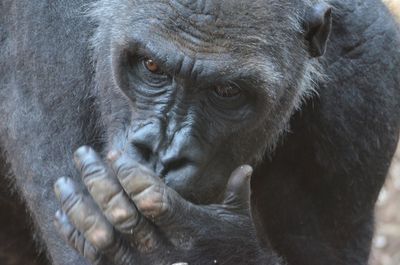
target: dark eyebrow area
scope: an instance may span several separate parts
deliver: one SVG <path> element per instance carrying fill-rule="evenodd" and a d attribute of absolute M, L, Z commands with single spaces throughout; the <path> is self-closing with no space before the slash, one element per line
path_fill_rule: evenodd
<path fill-rule="evenodd" d="M 269 90 L 264 89 L 268 85 L 276 85 L 277 81 L 270 75 L 272 63 L 266 58 L 258 64 L 256 60 L 245 65 L 239 64 L 232 56 L 225 53 L 217 54 L 206 54 L 208 53 L 197 54 L 186 50 L 173 42 L 167 40 L 163 37 L 156 34 L 155 35 L 143 37 L 133 40 L 135 48 L 135 57 L 139 59 L 149 58 L 156 62 L 162 71 L 171 76 L 181 78 L 200 85 L 201 87 L 226 86 L 230 86 L 233 84 L 239 84 L 240 88 L 249 89 L 254 93 L 265 97 Z"/>
<path fill-rule="evenodd" d="M 149 37 L 134 40 L 135 50 L 136 56 L 140 58 L 149 58 L 155 61 L 163 71 L 170 75 L 193 80 L 201 79 L 202 81 L 207 80 L 219 80 L 221 81 L 231 79 L 233 72 L 235 60 L 227 53 L 217 53 L 213 54 L 205 53 L 198 53 L 195 51 L 186 49 L 169 40 L 167 40 L 163 37 L 155 35 L 153 39 Z"/>

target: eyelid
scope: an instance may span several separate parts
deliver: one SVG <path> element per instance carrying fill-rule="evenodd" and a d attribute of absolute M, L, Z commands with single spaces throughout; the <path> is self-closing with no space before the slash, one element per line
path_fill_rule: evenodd
<path fill-rule="evenodd" d="M 215 86 L 214 90 L 215 92 L 219 97 L 228 99 L 229 98 L 234 98 L 238 96 L 242 93 L 242 89 L 238 86 L 236 85 L 229 84 L 225 85 L 219 85 Z M 230 90 L 234 90 L 234 93 L 231 95 L 228 93 L 232 91 Z M 226 95 L 223 95 L 225 91 L 226 93 L 227 91 Z M 220 89 L 223 91 L 218 91 Z"/>

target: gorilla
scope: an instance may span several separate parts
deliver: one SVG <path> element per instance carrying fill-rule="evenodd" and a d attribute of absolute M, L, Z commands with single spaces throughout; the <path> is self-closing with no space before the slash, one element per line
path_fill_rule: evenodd
<path fill-rule="evenodd" d="M 185 263 L 189 264 L 344 265 L 367 265 L 373 231 L 374 206 L 397 144 L 400 122 L 400 30 L 380 0 L 118 0 L 21 1 L 2 0 L 0 4 L 0 174 L 3 178 L 2 194 L 13 192 L 15 196 L 2 199 L 1 235 L 7 235 L 9 223 L 33 226 L 37 248 L 46 254 L 40 264 L 109 265 Z M 34 264 L 36 254 L 16 250 L 12 255 L 26 258 L 22 264 Z M 24 228 L 12 240 L 25 240 L 32 237 Z"/>

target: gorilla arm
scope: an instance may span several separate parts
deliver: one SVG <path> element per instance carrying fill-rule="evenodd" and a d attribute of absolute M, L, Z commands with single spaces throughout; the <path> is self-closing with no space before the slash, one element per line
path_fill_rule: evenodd
<path fill-rule="evenodd" d="M 91 196 L 84 195 L 70 178 L 61 178 L 54 186 L 63 209 L 56 214 L 56 226 L 65 239 L 92 264 L 100 265 L 105 264 L 171 264 L 177 262 L 185 262 L 192 264 L 281 264 L 275 254 L 262 250 L 257 242 L 254 226 L 249 212 L 251 166 L 242 166 L 233 172 L 227 185 L 224 202 L 219 205 L 201 206 L 193 204 L 185 200 L 173 190 L 167 186 L 149 170 L 130 160 L 126 155 L 114 153 L 108 156 L 111 167 L 107 166 L 92 149 L 83 146 L 75 154 L 75 160 L 84 182 Z"/>

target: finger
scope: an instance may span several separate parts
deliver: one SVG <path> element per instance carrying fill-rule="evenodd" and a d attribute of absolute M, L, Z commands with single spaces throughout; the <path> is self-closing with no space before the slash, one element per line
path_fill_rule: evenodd
<path fill-rule="evenodd" d="M 116 178 L 110 177 L 110 173 L 99 156 L 98 156 L 94 150 L 88 147 L 81 147 L 74 153 L 74 159 L 79 169 L 81 169 L 81 175 L 84 182 L 93 199 L 101 209 L 106 217 L 111 223 L 113 226 L 122 232 L 129 233 L 133 227 L 135 227 L 139 219 L 138 211 L 134 205 L 125 194 L 121 186 Z"/>
<path fill-rule="evenodd" d="M 110 162 L 119 179 L 121 184 L 128 195 L 134 202 L 137 208 L 147 219 L 151 220 L 166 237 L 170 244 L 181 247 L 182 242 L 193 240 L 188 235 L 195 235 L 198 231 L 197 219 L 206 216 L 202 210 L 184 199 L 174 190 L 165 185 L 153 172 L 133 161 L 122 153 L 118 156 L 114 156 Z"/>
<path fill-rule="evenodd" d="M 179 197 L 176 192 L 166 186 L 153 172 L 137 163 L 124 154 L 120 154 L 119 156 L 114 157 L 111 163 L 112 167 L 116 174 L 124 190 L 135 204 L 140 213 L 158 225 L 162 225 L 166 222 L 165 218 L 172 218 L 173 210 L 177 210 L 178 205 Z M 170 206 L 174 203 L 174 207 Z"/>
<path fill-rule="evenodd" d="M 77 251 L 93 265 L 105 265 L 110 264 L 106 260 L 91 243 L 89 243 L 81 233 L 72 225 L 68 219 L 67 215 L 61 211 L 57 211 L 55 217 L 54 223 L 56 228 L 59 233 L 69 244 L 72 247 Z"/>
<path fill-rule="evenodd" d="M 63 211 L 67 214 L 72 223 L 79 231 L 84 232 L 85 237 L 91 242 L 98 246 L 100 250 L 108 248 L 115 240 L 115 235 L 112 227 L 101 214 L 99 214 L 95 206 L 91 203 L 89 199 L 81 194 L 72 180 L 67 178 L 61 178 L 56 182 L 55 187 L 56 195 L 61 203 Z"/>
<path fill-rule="evenodd" d="M 65 213 L 73 226 L 98 250 L 113 261 L 115 265 L 121 265 L 133 263 L 136 260 L 128 245 L 116 234 L 112 226 L 101 213 L 91 199 L 81 194 L 76 185 L 70 178 L 61 178 L 56 182 L 55 187 L 56 195 L 60 202 L 62 209 Z"/>
<path fill-rule="evenodd" d="M 141 251 L 145 251 L 155 247 L 160 240 L 153 225 L 138 212 L 133 202 L 130 201 L 117 179 L 112 174 L 94 150 L 88 147 L 80 147 L 75 153 L 75 161 L 77 165 L 81 170 L 83 180 L 94 200 L 103 212 L 108 221 L 118 230 L 125 234 L 130 234 L 130 239 L 134 241 Z"/>
<path fill-rule="evenodd" d="M 253 170 L 251 166 L 245 165 L 236 169 L 231 175 L 227 185 L 225 196 L 224 204 L 237 208 L 239 210 L 248 210 L 250 203 L 250 196 L 251 192 L 250 185 L 251 177 Z"/>

